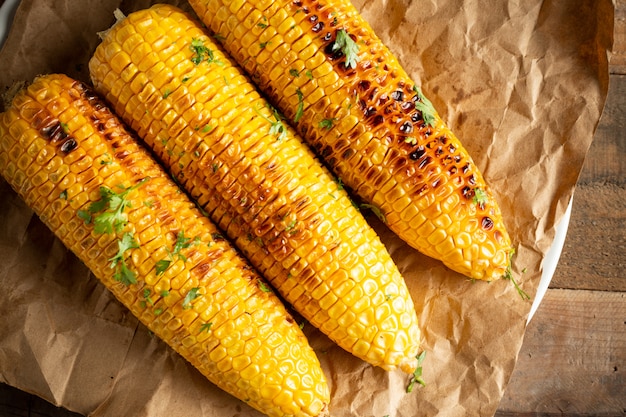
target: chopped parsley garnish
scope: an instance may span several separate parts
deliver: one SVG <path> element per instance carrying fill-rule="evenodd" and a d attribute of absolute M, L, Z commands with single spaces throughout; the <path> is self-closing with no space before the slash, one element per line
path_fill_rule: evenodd
<path fill-rule="evenodd" d="M 271 106 L 272 105 L 267 104 L 267 106 L 274 115 L 275 120 L 272 120 L 260 112 L 259 108 L 255 107 L 254 108 L 258 115 L 267 121 L 271 125 L 268 133 L 275 135 L 279 141 L 280 141 L 286 137 L 286 128 L 283 122 L 283 118 L 276 109 Z"/>
<path fill-rule="evenodd" d="M 484 208 L 485 203 L 487 203 L 488 199 L 487 193 L 482 189 L 477 187 L 474 191 L 474 195 L 472 201 L 476 204 L 482 209 Z"/>
<path fill-rule="evenodd" d="M 518 283 L 515 279 L 512 272 L 512 259 L 516 251 L 512 248 L 509 257 L 509 264 L 502 278 L 508 280 L 512 282 L 516 290 L 520 296 L 524 300 L 530 300 L 530 296 L 526 292 L 522 290 Z"/>
<path fill-rule="evenodd" d="M 348 33 L 343 28 L 337 31 L 336 39 L 332 47 L 332 51 L 336 51 L 340 50 L 346 58 L 345 67 L 356 68 L 357 62 L 359 58 L 358 55 L 359 48 L 356 42 L 354 42 Z"/>
<path fill-rule="evenodd" d="M 313 76 L 312 71 L 308 70 L 305 72 L 305 76 L 311 80 L 313 79 Z"/>
<path fill-rule="evenodd" d="M 188 292 L 183 301 L 183 309 L 187 309 L 191 308 L 191 302 L 202 295 L 198 293 L 200 289 L 201 288 L 195 287 Z"/>
<path fill-rule="evenodd" d="M 209 332 L 209 331 L 211 328 L 213 323 L 211 322 L 207 323 L 205 323 L 200 326 L 200 331 L 203 332 Z"/>
<path fill-rule="evenodd" d="M 319 122 L 318 126 L 323 129 L 330 130 L 333 126 L 335 121 L 339 120 L 335 118 L 325 118 Z"/>
<path fill-rule="evenodd" d="M 258 281 L 258 285 L 259 289 L 263 292 L 271 292 L 271 290 L 269 287 L 269 286 L 259 279 Z"/>
<path fill-rule="evenodd" d="M 375 206 L 370 204 L 363 203 L 359 205 L 361 209 L 368 209 L 374 213 L 379 220 L 386 224 L 387 223 L 386 218 L 383 212 L 379 208 Z"/>
<path fill-rule="evenodd" d="M 169 267 L 176 257 L 186 263 L 187 259 L 181 252 L 182 250 L 187 249 L 192 246 L 199 242 L 199 237 L 197 237 L 192 240 L 191 238 L 185 237 L 183 229 L 177 235 L 175 243 L 172 250 L 167 249 L 168 254 L 168 258 L 157 261 L 155 265 L 155 271 L 157 275 L 163 274 Z"/>
<path fill-rule="evenodd" d="M 267 46 L 271 44 L 271 41 L 266 41 L 268 42 L 261 42 L 259 45 L 259 46 L 261 49 L 265 49 Z"/>
<path fill-rule="evenodd" d="M 293 68 L 289 70 L 289 74 L 294 77 L 296 77 L 296 78 L 300 76 L 300 74 L 298 70 L 294 68 Z"/>
<path fill-rule="evenodd" d="M 302 91 L 298 88 L 297 87 L 296 92 L 296 93 L 298 97 L 298 104 L 294 120 L 296 123 L 300 120 L 303 114 L 304 108 L 304 104 L 303 99 L 304 97 Z"/>
<path fill-rule="evenodd" d="M 125 258 L 125 253 L 130 250 L 139 247 L 132 234 L 128 232 L 123 234 L 122 239 L 118 240 L 118 251 L 116 255 L 108 260 L 111 262 L 111 268 L 117 268 L 114 277 L 116 280 L 126 285 L 134 284 L 137 283 L 136 274 L 128 268 Z"/>
<path fill-rule="evenodd" d="M 100 200 L 91 203 L 87 211 L 83 210 L 79 210 L 77 215 L 88 224 L 93 221 L 95 232 L 99 234 L 118 232 L 126 225 L 128 217 L 124 210 L 131 206 L 130 202 L 127 198 L 128 194 L 140 186 L 150 178 L 146 178 L 135 185 L 130 187 L 126 187 L 122 185 L 116 186 L 122 190 L 118 193 L 105 186 L 100 187 Z"/>
<path fill-rule="evenodd" d="M 164 92 L 162 96 L 165 100 L 171 93 L 171 91 L 168 87 Z"/>
<path fill-rule="evenodd" d="M 436 110 L 430 101 L 426 98 L 418 87 L 414 84 L 413 89 L 419 99 L 415 103 L 415 108 L 422 113 L 422 117 L 425 125 L 434 126 Z"/>
<path fill-rule="evenodd" d="M 59 195 L 59 198 L 63 200 L 67 200 L 68 196 L 68 192 L 67 190 L 63 190 Z"/>
<path fill-rule="evenodd" d="M 422 377 L 422 364 L 424 360 L 426 355 L 426 351 L 424 351 L 417 356 L 418 365 L 416 369 L 410 379 L 406 391 L 407 393 L 411 393 L 416 383 L 418 383 L 423 386 L 427 385 L 426 384 Z"/>
<path fill-rule="evenodd" d="M 223 62 L 215 58 L 214 51 L 211 49 L 205 46 L 202 40 L 197 38 L 193 38 L 191 43 L 190 48 L 194 53 L 191 60 L 195 65 L 199 65 L 202 62 L 206 60 L 208 64 L 213 63 L 221 66 L 225 64 Z"/>

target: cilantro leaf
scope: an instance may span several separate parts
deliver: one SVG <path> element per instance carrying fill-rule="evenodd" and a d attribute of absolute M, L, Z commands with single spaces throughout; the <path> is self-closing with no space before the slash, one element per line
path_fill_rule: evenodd
<path fill-rule="evenodd" d="M 353 69 L 356 68 L 357 62 L 359 59 L 358 54 L 359 48 L 357 44 L 352 39 L 345 29 L 339 29 L 337 33 L 335 41 L 331 49 L 334 51 L 342 50 L 340 51 L 345 55 L 346 59 L 345 66 Z"/>
<path fill-rule="evenodd" d="M 372 211 L 379 219 L 380 220 L 384 223 L 386 224 L 387 222 L 386 218 L 383 212 L 379 208 L 375 206 L 370 204 L 363 203 L 358 206 L 362 209 L 368 209 Z"/>
<path fill-rule="evenodd" d="M 271 290 L 269 287 L 269 286 L 259 279 L 258 281 L 258 285 L 259 289 L 263 292 L 271 292 Z"/>
<path fill-rule="evenodd" d="M 164 273 L 169 267 L 171 263 L 171 261 L 167 259 L 163 259 L 156 262 L 155 267 L 156 275 L 158 276 Z"/>
<path fill-rule="evenodd" d="M 116 255 L 109 259 L 111 263 L 111 268 L 119 267 L 115 273 L 114 278 L 126 285 L 135 284 L 136 282 L 136 274 L 128 268 L 125 258 L 125 253 L 130 250 L 139 247 L 132 234 L 127 232 L 117 241 L 118 245 L 118 251 Z"/>
<path fill-rule="evenodd" d="M 270 134 L 277 136 L 277 140 L 280 141 L 286 137 L 287 131 L 285 126 L 283 123 L 283 117 L 279 114 L 277 110 L 270 105 L 268 103 L 267 106 L 274 116 L 275 120 L 272 120 L 260 112 L 259 108 L 253 107 L 257 114 L 265 120 L 271 125 L 269 131 Z"/>
<path fill-rule="evenodd" d="M 406 391 L 407 393 L 411 393 L 416 383 L 418 383 L 423 386 L 426 386 L 425 382 L 422 377 L 422 364 L 424 360 L 426 355 L 426 351 L 424 351 L 417 356 L 418 365 L 416 369 L 410 379 Z"/>
<path fill-rule="evenodd" d="M 416 94 L 418 100 L 415 103 L 415 108 L 422 113 L 422 117 L 425 125 L 434 126 L 435 120 L 436 111 L 434 107 L 430 101 L 426 98 L 418 87 L 414 84 L 413 90 Z"/>
<path fill-rule="evenodd" d="M 475 204 L 477 204 L 482 210 L 484 207 L 485 203 L 487 203 L 488 199 L 487 193 L 482 189 L 477 187 L 474 191 L 474 196 L 472 200 Z"/>
<path fill-rule="evenodd" d="M 206 60 L 208 64 L 214 63 L 217 65 L 222 66 L 225 64 L 216 58 L 213 50 L 205 46 L 203 40 L 196 38 L 192 38 L 190 48 L 194 53 L 191 60 L 195 65 L 199 65 L 201 63 Z"/>
<path fill-rule="evenodd" d="M 207 322 L 209 323 L 205 323 L 200 326 L 200 331 L 203 332 L 209 332 L 213 324 L 212 322 Z"/>
<path fill-rule="evenodd" d="M 319 122 L 318 126 L 323 129 L 330 130 L 333 126 L 335 121 L 337 121 L 337 119 L 335 118 L 325 118 Z"/>
<path fill-rule="evenodd" d="M 296 93 L 298 97 L 298 104 L 294 120 L 297 123 L 299 121 L 303 114 L 304 108 L 303 95 L 302 91 L 298 88 L 297 87 L 296 92 Z"/>
<path fill-rule="evenodd" d="M 194 287 L 187 293 L 183 301 L 183 305 L 182 305 L 184 309 L 188 309 L 191 308 L 191 302 L 197 298 L 201 296 L 202 295 L 198 293 L 200 289 L 199 287 Z"/>

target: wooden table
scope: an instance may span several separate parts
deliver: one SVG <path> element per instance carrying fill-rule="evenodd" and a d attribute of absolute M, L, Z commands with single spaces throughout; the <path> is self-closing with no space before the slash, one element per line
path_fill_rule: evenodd
<path fill-rule="evenodd" d="M 571 219 L 562 255 L 549 289 L 543 301 L 529 325 L 518 361 L 496 417 L 562 416 L 578 417 L 601 416 L 626 416 L 626 90 L 626 0 L 614 0 L 616 5 L 615 24 L 615 43 L 610 69 L 610 85 L 607 103 L 575 192 Z M 66 417 L 79 415 L 55 407 L 38 398 L 0 383 L 0 417 L 38 416 Z"/>

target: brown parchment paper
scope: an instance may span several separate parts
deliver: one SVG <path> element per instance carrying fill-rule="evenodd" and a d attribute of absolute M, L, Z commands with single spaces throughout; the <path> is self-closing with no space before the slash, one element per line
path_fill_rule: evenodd
<path fill-rule="evenodd" d="M 574 191 L 575 184 L 601 114 L 608 87 L 607 56 L 612 44 L 614 6 L 610 0 L 586 0 L 559 2 L 536 0 L 355 0 L 357 6 L 464 143 L 496 193 L 517 250 L 513 272 L 524 290 L 533 297 L 541 277 L 541 264 Z M 0 182 L 0 380 L 74 411 L 90 416 L 259 416 L 257 412 L 216 388 L 138 323 L 54 237 L 4 182 Z M 318 354 L 332 388 L 332 416 L 493 416 L 513 369 L 523 337 L 531 302 L 522 300 L 508 280 L 488 283 L 469 281 L 403 244 L 374 218 L 370 219 L 406 278 L 423 326 L 423 347 L 427 352 L 423 376 L 428 384 L 406 394 L 407 376 L 374 368 L 347 354 L 310 326 L 304 328 Z M 27 81 L 40 73 L 61 72 L 88 82 L 87 62 L 98 41 L 96 33 L 112 25 L 114 8 L 119 7 L 126 13 L 151 5 L 152 1 L 90 0 L 23 0 L 15 16 L 10 34 L 0 54 L 0 88 L 4 91 L 16 81 Z M 189 11 L 184 1 L 172 1 Z"/>

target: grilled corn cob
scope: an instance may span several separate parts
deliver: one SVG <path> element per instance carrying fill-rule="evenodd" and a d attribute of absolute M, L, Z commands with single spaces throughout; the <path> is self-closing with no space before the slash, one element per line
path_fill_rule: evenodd
<path fill-rule="evenodd" d="M 349 188 L 370 205 L 398 236 L 422 253 L 440 260 L 449 267 L 472 278 L 490 280 L 506 275 L 511 251 L 511 242 L 494 196 L 467 152 L 454 134 L 448 129 L 432 106 L 349 0 L 285 0 L 267 1 L 221 0 L 189 0 L 202 21 L 220 38 L 225 49 L 250 73 L 252 78 Z"/>
<path fill-rule="evenodd" d="M 89 64 L 93 84 L 112 104 L 115 110 L 155 152 L 176 178 L 281 294 L 303 317 L 342 347 L 362 359 L 388 370 L 398 367 L 411 374 L 416 367 L 419 344 L 419 331 L 413 302 L 401 275 L 380 239 L 355 208 L 342 188 L 319 163 L 311 152 L 267 105 L 251 83 L 208 36 L 199 23 L 172 6 L 158 5 L 131 14 L 113 27 L 96 50 Z"/>
<path fill-rule="evenodd" d="M 300 328 L 273 293 L 263 291 L 262 280 L 242 257 L 219 234 L 218 230 L 196 207 L 124 128 L 103 102 L 82 84 L 63 75 L 41 76 L 14 98 L 12 106 L 0 116 L 0 170 L 7 181 L 52 230 L 93 272 L 111 292 L 147 326 L 218 386 L 269 416 L 326 416 L 329 391 L 319 363 Z"/>

